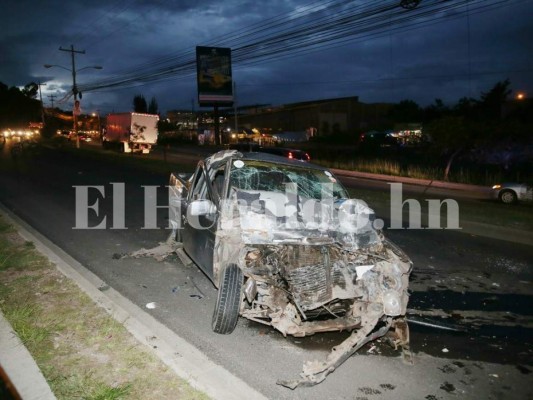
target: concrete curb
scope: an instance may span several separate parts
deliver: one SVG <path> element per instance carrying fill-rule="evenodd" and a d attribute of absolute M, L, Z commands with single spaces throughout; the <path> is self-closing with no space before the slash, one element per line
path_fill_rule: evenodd
<path fill-rule="evenodd" d="M 27 400 L 55 400 L 56 398 L 36 363 L 27 349 L 18 337 L 9 323 L 0 310 L 0 363 L 22 399 Z"/>
<path fill-rule="evenodd" d="M 207 355 L 198 350 L 143 310 L 138 307 L 112 288 L 86 268 L 23 221 L 9 212 L 4 206 L 0 204 L 0 213 L 7 221 L 13 225 L 24 239 L 33 242 L 37 250 L 47 257 L 65 276 L 73 280 L 95 303 L 106 310 L 112 317 L 120 323 L 140 342 L 148 346 L 153 353 L 179 376 L 188 381 L 191 386 L 205 393 L 213 399 L 228 400 L 241 400 L 255 399 L 262 400 L 267 398 L 240 379 L 219 365 L 210 360 Z"/>

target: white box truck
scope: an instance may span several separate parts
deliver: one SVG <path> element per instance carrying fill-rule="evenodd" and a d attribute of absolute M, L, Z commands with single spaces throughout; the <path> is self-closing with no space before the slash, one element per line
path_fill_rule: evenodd
<path fill-rule="evenodd" d="M 106 131 L 103 137 L 103 146 L 107 148 L 117 148 L 121 151 L 126 152 L 136 152 L 149 153 L 152 145 L 156 144 L 158 136 L 157 124 L 159 120 L 159 116 L 154 114 L 148 114 L 129 112 L 127 113 L 112 113 L 107 116 L 107 120 Z"/>

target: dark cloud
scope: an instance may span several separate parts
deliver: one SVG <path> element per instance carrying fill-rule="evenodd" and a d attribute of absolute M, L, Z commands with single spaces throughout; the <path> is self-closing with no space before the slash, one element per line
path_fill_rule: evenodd
<path fill-rule="evenodd" d="M 513 89 L 526 91 L 533 96 L 533 60 L 531 12 L 533 0 L 509 0 L 493 10 L 429 23 L 405 31 L 389 31 L 379 37 L 350 37 L 342 45 L 328 46 L 312 52 L 307 51 L 233 66 L 239 104 L 276 104 L 333 97 L 358 96 L 364 102 L 389 102 L 410 98 L 424 105 L 438 98 L 451 103 L 464 96 L 477 97 L 499 80 L 510 79 Z M 296 15 L 322 3 L 299 0 L 276 0 L 265 2 L 242 0 L 211 1 L 163 0 L 95 0 L 88 2 L 46 0 L 40 1 L 19 0 L 3 6 L 0 21 L 4 33 L 0 40 L 0 81 L 10 86 L 22 86 L 31 81 L 48 82 L 42 93 L 58 95 L 56 101 L 68 94 L 72 83 L 70 72 L 60 68 L 44 69 L 43 64 L 54 64 L 70 68 L 70 53 L 57 50 L 72 45 L 86 53 L 76 55 L 76 68 L 100 64 L 104 70 L 87 69 L 78 73 L 78 84 L 88 83 L 193 59 L 195 45 L 224 45 L 228 34 L 275 21 L 287 15 Z M 192 73 L 134 87 L 121 87 L 84 93 L 84 108 L 106 112 L 131 110 L 133 95 L 142 94 L 148 99 L 156 97 L 161 110 L 196 107 L 196 77 Z M 377 2 L 361 1 L 348 2 L 336 9 L 322 9 L 317 16 L 317 23 L 347 7 L 363 7 Z"/>

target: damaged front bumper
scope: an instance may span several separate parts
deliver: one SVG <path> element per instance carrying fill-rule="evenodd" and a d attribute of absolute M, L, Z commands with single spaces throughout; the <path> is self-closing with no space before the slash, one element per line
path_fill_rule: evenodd
<path fill-rule="evenodd" d="M 404 319 L 393 320 L 390 316 L 382 321 L 382 326 L 376 330 L 373 329 L 380 323 L 380 319 L 375 314 L 374 318 L 370 317 L 364 324 L 365 326 L 358 330 L 353 332 L 346 340 L 339 345 L 334 347 L 328 356 L 325 361 L 312 361 L 305 363 L 299 379 L 291 380 L 279 380 L 277 384 L 284 386 L 293 390 L 301 386 L 306 387 L 313 386 L 320 383 L 339 366 L 367 343 L 377 339 L 387 334 L 391 333 L 391 327 L 395 328 L 391 335 L 396 339 L 391 339 L 393 344 L 401 346 L 404 356 L 404 360 L 410 363 L 412 362 L 411 354 L 409 348 L 409 333 L 407 324 Z"/>
<path fill-rule="evenodd" d="M 351 331 L 350 337 L 332 350 L 326 360 L 309 362 L 305 364 L 299 379 L 290 381 L 281 381 L 277 383 L 292 389 L 301 386 L 311 386 L 322 382 L 327 376 L 365 344 L 387 334 L 393 345 L 402 349 L 406 360 L 410 361 L 408 326 L 404 319 L 408 300 L 407 286 L 412 264 L 404 253 L 390 242 L 384 241 L 367 249 L 349 250 L 335 246 L 277 245 L 247 247 L 242 253 L 241 267 L 247 279 L 244 290 L 246 299 L 241 309 L 241 315 L 254 321 L 273 326 L 284 335 L 300 337 L 331 331 Z"/>
<path fill-rule="evenodd" d="M 266 192 L 236 192 L 232 199 L 223 205 L 215 242 L 214 275 L 222 266 L 236 261 L 246 279 L 244 286 L 244 300 L 241 305 L 240 315 L 253 321 L 274 327 L 284 335 L 299 337 L 330 331 L 348 331 L 353 333 L 347 340 L 333 350 L 325 361 L 315 361 L 305 364 L 300 380 L 279 382 L 285 386 L 293 388 L 303 385 L 312 385 L 322 382 L 326 376 L 366 343 L 388 333 L 393 325 L 405 315 L 408 301 L 408 284 L 412 263 L 405 253 L 372 227 L 371 221 L 372 211 L 358 203 L 314 203 L 303 205 L 296 201 L 293 208 L 294 214 L 280 211 L 274 198 L 281 194 Z M 408 350 L 408 334 L 394 340 Z M 254 207 L 243 200 L 254 197 L 258 200 Z M 316 217 L 304 219 L 306 212 Z M 332 209 L 341 211 L 329 213 Z"/>

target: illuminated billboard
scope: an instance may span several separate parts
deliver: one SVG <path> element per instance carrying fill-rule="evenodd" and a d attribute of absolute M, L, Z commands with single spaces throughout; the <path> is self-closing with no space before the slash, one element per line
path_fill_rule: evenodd
<path fill-rule="evenodd" d="M 231 65 L 231 49 L 227 48 L 207 47 L 196 46 L 197 71 L 198 101 L 200 106 L 220 105 L 225 106 L 231 106 L 233 103 L 233 87 Z"/>

